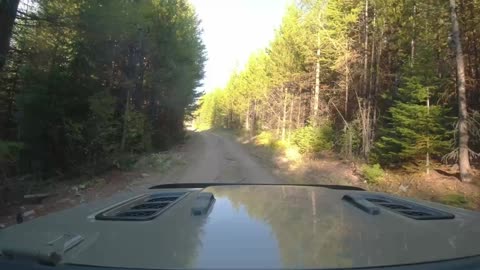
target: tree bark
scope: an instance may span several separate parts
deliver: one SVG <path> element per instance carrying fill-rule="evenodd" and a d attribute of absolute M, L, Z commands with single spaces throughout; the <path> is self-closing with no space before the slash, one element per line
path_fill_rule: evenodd
<path fill-rule="evenodd" d="M 383 52 L 383 47 L 382 43 L 383 37 L 384 32 L 382 27 L 382 29 L 380 35 L 378 39 L 378 49 L 376 57 L 375 70 L 375 81 L 373 93 L 374 98 L 373 103 L 373 109 L 372 130 L 373 132 L 371 136 L 373 140 L 374 137 L 375 139 L 375 130 L 377 130 L 377 122 L 379 117 L 377 116 L 378 111 L 377 106 L 378 108 L 377 97 L 379 92 L 381 75 L 380 77 L 380 63 Z"/>
<path fill-rule="evenodd" d="M 411 59 L 410 63 L 410 67 L 413 67 L 415 60 L 415 45 L 416 27 L 416 18 L 417 8 L 416 4 L 414 4 L 413 11 L 413 30 L 411 42 L 411 46 L 410 59 Z"/>
<path fill-rule="evenodd" d="M 123 151 L 125 150 L 126 141 L 128 125 L 129 111 L 130 95 L 130 91 L 127 87 L 126 93 L 125 108 L 123 120 L 122 134 L 121 141 L 120 150 Z"/>
<path fill-rule="evenodd" d="M 367 160 L 370 149 L 370 93 L 368 85 L 369 78 L 368 73 L 368 57 L 369 41 L 368 37 L 369 31 L 369 24 L 368 26 L 369 14 L 368 12 L 369 8 L 369 4 L 368 0 L 365 0 L 364 21 L 364 43 L 363 54 L 364 62 L 362 78 L 363 88 L 363 94 L 366 100 L 362 103 L 357 95 L 357 99 L 359 104 L 359 109 L 361 118 L 362 126 L 362 150 L 364 158 Z"/>
<path fill-rule="evenodd" d="M 134 102 L 136 111 L 141 111 L 143 107 L 144 100 L 143 89 L 143 85 L 145 69 L 144 58 L 144 30 L 139 28 L 139 47 L 136 53 L 136 57 L 135 78 L 135 83 Z"/>
<path fill-rule="evenodd" d="M 450 0 L 451 17 L 452 25 L 452 37 L 455 44 L 455 48 L 457 71 L 457 88 L 459 112 L 458 129 L 459 139 L 458 143 L 459 149 L 459 154 L 458 161 L 459 159 L 460 177 L 461 181 L 467 182 L 471 181 L 469 153 L 468 143 L 469 139 L 467 117 L 468 117 L 466 92 L 465 83 L 465 71 L 462 46 L 460 36 L 459 24 L 457 15 L 456 0 Z"/>
<path fill-rule="evenodd" d="M 250 125 L 250 129 L 249 133 L 250 137 L 253 137 L 255 135 L 256 127 L 256 100 L 251 100 L 249 106 L 250 106 L 249 113 L 248 117 L 251 119 L 249 121 Z"/>
<path fill-rule="evenodd" d="M 288 141 L 290 141 L 292 128 L 293 112 L 295 98 L 293 96 L 291 99 L 289 113 L 288 131 Z"/>
<path fill-rule="evenodd" d="M 283 111 L 282 124 L 281 140 L 285 140 L 286 130 L 286 126 L 287 108 L 287 93 L 288 89 L 286 87 L 284 90 Z"/>
<path fill-rule="evenodd" d="M 297 113 L 296 128 L 300 128 L 302 126 L 301 122 L 302 106 L 302 100 L 300 95 L 298 98 L 298 106 Z M 299 92 L 301 95 L 301 90 Z"/>
<path fill-rule="evenodd" d="M 369 16 L 368 12 L 369 4 L 368 0 L 365 0 L 364 22 L 365 23 L 364 32 L 365 30 L 364 37 L 364 60 L 363 81 L 363 90 L 365 95 L 367 94 L 368 80 L 368 28 L 369 30 L 368 22 Z"/>
<path fill-rule="evenodd" d="M 429 125 L 430 121 L 430 100 L 428 88 L 427 89 L 427 99 L 426 103 L 427 107 L 427 125 L 428 123 L 427 130 L 427 140 L 426 167 L 426 174 L 429 175 L 430 171 L 430 142 L 429 138 L 430 134 L 429 135 L 430 127 Z"/>
<path fill-rule="evenodd" d="M 245 130 L 248 132 L 250 132 L 251 127 L 250 124 L 250 101 L 248 101 L 247 111 L 245 117 Z"/>
<path fill-rule="evenodd" d="M 4 0 L 0 2 L 0 71 L 2 70 L 6 62 L 11 37 L 14 23 L 19 3 L 19 0 Z"/>
<path fill-rule="evenodd" d="M 318 47 L 317 52 L 317 56 L 316 69 L 315 80 L 314 99 L 314 106 L 313 111 L 314 109 L 313 117 L 312 121 L 315 126 L 317 120 L 319 108 L 319 101 L 320 81 L 320 64 L 319 60 L 320 56 L 320 50 Z"/>
<path fill-rule="evenodd" d="M 349 82 L 350 78 L 350 74 L 349 59 L 347 59 L 347 61 L 345 65 L 345 109 L 344 107 L 345 118 L 348 119 L 348 112 L 349 94 L 349 89 L 350 85 Z M 351 50 L 350 49 L 349 45 L 349 41 L 347 39 L 347 51 Z"/>

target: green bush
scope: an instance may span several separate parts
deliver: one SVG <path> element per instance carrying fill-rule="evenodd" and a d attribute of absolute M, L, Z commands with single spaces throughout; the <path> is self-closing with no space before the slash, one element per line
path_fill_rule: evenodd
<path fill-rule="evenodd" d="M 0 140 L 0 162 L 12 162 L 16 160 L 19 152 L 23 147 L 23 144 L 21 143 L 9 141 L 4 141 Z"/>
<path fill-rule="evenodd" d="M 132 110 L 128 113 L 127 124 L 127 136 L 126 140 L 127 148 L 128 149 L 135 152 L 141 152 L 145 150 L 145 148 L 149 148 L 151 146 L 145 145 L 146 137 L 151 135 L 145 132 L 148 128 L 148 122 L 146 117 L 143 113 Z"/>
<path fill-rule="evenodd" d="M 151 171 L 162 172 L 166 170 L 171 167 L 175 160 L 169 152 L 158 152 L 160 153 L 155 153 L 149 154 L 144 156 L 135 163 L 134 168 L 138 170 L 144 170 Z"/>
<path fill-rule="evenodd" d="M 362 145 L 361 130 L 358 119 L 349 123 L 349 128 L 345 129 L 337 130 L 335 136 L 335 149 L 339 152 L 346 158 L 351 158 L 356 155 L 360 154 L 361 149 Z"/>
<path fill-rule="evenodd" d="M 274 140 L 270 145 L 271 148 L 275 150 L 283 151 L 288 148 L 288 142 L 287 142 L 283 140 Z"/>
<path fill-rule="evenodd" d="M 135 164 L 138 162 L 139 156 L 134 154 L 130 154 L 124 153 L 126 154 L 122 154 L 115 156 L 117 157 L 112 158 L 112 165 L 118 169 L 126 171 L 129 171 L 135 168 Z"/>
<path fill-rule="evenodd" d="M 257 135 L 255 139 L 255 143 L 258 145 L 265 146 L 273 150 L 284 150 L 287 148 L 288 144 L 287 142 L 277 139 L 275 135 L 271 132 L 266 131 L 262 131 L 259 135 Z"/>
<path fill-rule="evenodd" d="M 266 131 L 262 131 L 259 135 L 257 135 L 255 140 L 257 145 L 264 145 L 269 146 L 274 143 L 276 139 L 275 138 L 274 134 L 271 132 Z"/>
<path fill-rule="evenodd" d="M 379 164 L 370 165 L 366 164 L 364 164 L 361 168 L 361 173 L 364 179 L 370 184 L 375 184 L 382 180 L 383 177 L 385 173 L 383 169 L 381 168 Z"/>
<path fill-rule="evenodd" d="M 300 153 L 314 153 L 319 152 L 325 150 L 331 150 L 333 146 L 334 131 L 330 125 L 325 125 L 320 127 L 315 127 L 309 126 L 302 128 L 298 129 L 293 133 L 292 140 L 292 144 L 299 148 Z"/>
<path fill-rule="evenodd" d="M 456 207 L 467 208 L 469 207 L 470 203 L 470 202 L 464 195 L 458 194 L 448 194 L 450 195 L 446 195 L 440 198 L 439 202 L 445 204 Z"/>

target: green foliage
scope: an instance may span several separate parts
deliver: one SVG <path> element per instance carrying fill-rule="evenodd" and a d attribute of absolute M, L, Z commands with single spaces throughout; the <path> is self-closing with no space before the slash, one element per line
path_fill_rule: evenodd
<path fill-rule="evenodd" d="M 319 152 L 325 150 L 331 150 L 333 146 L 333 139 L 334 133 L 333 128 L 327 124 L 320 127 L 316 127 L 308 126 L 297 130 L 293 133 L 292 140 L 292 144 L 299 148 L 300 153 L 314 153 Z"/>
<path fill-rule="evenodd" d="M 207 130 L 213 128 L 219 128 L 224 127 L 224 121 L 226 116 L 226 112 L 224 108 L 223 100 L 225 95 L 224 91 L 220 89 L 216 89 L 216 90 L 203 96 L 200 100 L 200 105 L 196 113 L 195 123 L 195 127 L 200 130 Z"/>
<path fill-rule="evenodd" d="M 344 157 L 348 158 L 352 158 L 353 155 L 358 155 L 361 150 L 361 132 L 358 121 L 353 121 L 349 123 L 348 128 L 344 128 L 341 130 L 336 131 L 335 139 L 335 147 L 337 151 L 341 153 Z"/>
<path fill-rule="evenodd" d="M 92 95 L 89 99 L 90 114 L 87 123 L 86 137 L 88 142 L 86 147 L 88 155 L 92 158 L 94 156 L 103 156 L 112 154 L 118 147 L 120 127 L 120 120 L 115 117 L 115 112 L 114 107 L 116 102 L 115 98 L 105 91 L 103 91 Z"/>
<path fill-rule="evenodd" d="M 468 208 L 470 207 L 471 203 L 471 201 L 467 199 L 464 195 L 460 194 L 447 194 L 449 195 L 445 195 L 439 198 L 439 202 L 445 204 L 450 205 L 455 207 Z"/>
<path fill-rule="evenodd" d="M 136 165 L 139 159 L 139 156 L 134 154 L 124 153 L 122 153 L 113 157 L 112 158 L 112 162 L 111 164 L 116 168 L 120 170 L 129 171 L 135 169 L 135 165 Z"/>
<path fill-rule="evenodd" d="M 170 153 L 166 152 L 161 152 L 159 153 L 154 153 L 146 155 L 135 163 L 134 168 L 138 170 L 144 170 L 151 171 L 162 172 L 166 170 L 172 166 L 175 162 L 179 162 L 178 160 L 173 157 Z"/>
<path fill-rule="evenodd" d="M 150 135 L 145 133 L 147 129 L 147 125 L 148 125 L 146 116 L 144 114 L 132 110 L 128 115 L 127 122 L 126 142 L 128 149 L 134 152 L 141 152 L 147 149 L 149 146 L 145 145 L 146 137 Z"/>
<path fill-rule="evenodd" d="M 23 144 L 17 142 L 5 141 L 0 140 L 0 163 L 7 162 L 11 162 L 16 160 L 20 151 L 23 147 Z"/>
<path fill-rule="evenodd" d="M 282 134 L 283 140 L 290 136 L 303 152 L 314 152 L 332 148 L 330 139 L 324 139 L 306 123 L 316 124 L 329 119 L 335 132 L 334 149 L 349 157 L 359 154 L 376 162 L 401 164 L 412 161 L 424 160 L 427 152 L 433 160 L 452 150 L 455 109 L 454 80 L 454 71 L 449 43 L 445 38 L 451 32 L 448 3 L 437 4 L 430 1 L 401 1 L 389 0 L 355 1 L 333 0 L 327 1 L 301 0 L 292 2 L 287 8 L 274 38 L 264 52 L 254 53 L 243 70 L 235 70 L 225 88 L 205 95 L 197 114 L 197 121 L 208 127 L 246 128 L 253 135 L 257 129 Z M 463 18 L 461 28 L 470 34 L 465 34 L 462 41 L 473 47 L 477 43 L 471 25 L 475 25 L 476 18 L 472 15 Z M 469 103 L 476 104 L 477 89 L 476 82 L 468 86 L 473 94 L 469 97 Z M 473 72 L 478 63 L 469 60 L 471 78 L 478 78 L 478 72 Z M 478 140 L 471 138 L 471 146 L 479 146 Z M 426 107 L 427 97 L 430 101 L 430 109 Z M 479 135 L 471 130 L 472 137 Z"/>
<path fill-rule="evenodd" d="M 384 171 L 379 164 L 377 164 L 371 165 L 365 164 L 361 166 L 361 174 L 364 179 L 370 184 L 376 184 L 380 182 L 384 176 L 385 172 Z"/>
<path fill-rule="evenodd" d="M 256 144 L 259 145 L 269 146 L 271 145 L 277 140 L 272 132 L 267 131 L 263 131 L 258 135 L 256 137 Z"/>
<path fill-rule="evenodd" d="M 289 148 L 289 143 L 287 141 L 283 140 L 274 140 L 270 145 L 270 147 L 274 150 L 279 151 L 283 151 Z"/>
<path fill-rule="evenodd" d="M 57 170 L 66 170 L 89 163 L 95 164 L 119 152 L 138 153 L 156 148 L 165 148 L 182 138 L 184 118 L 191 113 L 198 95 L 196 91 L 202 81 L 205 58 L 205 49 L 200 36 L 199 21 L 192 6 L 185 0 L 167 1 L 148 0 L 144 1 L 81 1 L 72 0 L 58 1 L 36 0 L 36 8 L 28 10 L 27 18 L 38 18 L 39 22 L 27 27 L 17 26 L 14 47 L 21 53 L 10 65 L 16 67 L 8 80 L 16 80 L 8 91 L 19 91 L 14 103 L 17 107 L 10 110 L 8 118 L 13 119 L 13 112 L 18 111 L 16 127 L 20 141 L 26 145 L 20 152 L 20 167 L 23 172 L 39 171 L 45 176 Z M 3 101 L 3 88 L 0 95 Z"/>
<path fill-rule="evenodd" d="M 0 140 L 0 183 L 3 177 L 8 177 L 15 174 L 17 170 L 16 166 L 18 161 L 20 151 L 24 148 L 24 144 L 16 142 Z"/>
<path fill-rule="evenodd" d="M 402 162 L 414 160 L 423 159 L 428 152 L 431 157 L 439 157 L 444 154 L 451 148 L 452 144 L 453 134 L 452 130 L 453 124 L 453 118 L 448 116 L 448 109 L 442 106 L 433 103 L 437 89 L 432 86 L 426 86 L 422 83 L 423 79 L 416 76 L 404 78 L 405 82 L 399 90 L 399 98 L 388 111 L 389 115 L 386 119 L 386 127 L 382 129 L 380 138 L 376 144 L 375 159 L 384 164 L 391 162 Z M 430 105 L 426 106 L 429 98 Z"/>

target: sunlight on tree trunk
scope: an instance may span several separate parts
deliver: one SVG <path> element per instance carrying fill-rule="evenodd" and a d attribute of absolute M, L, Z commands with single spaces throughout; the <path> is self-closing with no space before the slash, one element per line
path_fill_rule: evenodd
<path fill-rule="evenodd" d="M 282 120 L 281 137 L 282 141 L 284 141 L 286 137 L 286 124 L 287 114 L 288 92 L 288 88 L 285 87 L 284 90 L 283 106 L 282 115 Z"/>
<path fill-rule="evenodd" d="M 455 44 L 455 49 L 457 72 L 457 88 L 459 112 L 458 125 L 458 133 L 459 138 L 458 140 L 459 152 L 458 156 L 461 180 L 465 182 L 469 182 L 471 181 L 469 153 L 469 149 L 468 145 L 469 139 L 467 117 L 468 119 L 467 103 L 467 99 L 465 85 L 465 75 L 464 58 L 460 36 L 460 32 L 457 11 L 456 0 L 450 0 L 452 28 L 452 37 Z"/>

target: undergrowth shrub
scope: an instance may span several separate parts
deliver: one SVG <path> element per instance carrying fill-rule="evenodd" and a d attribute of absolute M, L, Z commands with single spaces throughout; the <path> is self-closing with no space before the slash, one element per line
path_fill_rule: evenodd
<path fill-rule="evenodd" d="M 259 135 L 256 136 L 256 140 L 255 141 L 257 145 L 269 146 L 273 144 L 275 141 L 276 140 L 274 134 L 271 132 L 266 131 L 262 131 Z"/>
<path fill-rule="evenodd" d="M 445 204 L 450 205 L 455 207 L 468 208 L 469 204 L 470 206 L 470 202 L 464 195 L 460 194 L 449 194 L 440 198 L 439 202 Z"/>
<path fill-rule="evenodd" d="M 153 171 L 161 172 L 166 170 L 171 167 L 175 160 L 172 156 L 172 154 L 168 152 L 158 152 L 160 153 L 155 153 L 149 154 L 144 156 L 135 163 L 134 166 L 135 169 Z"/>
<path fill-rule="evenodd" d="M 298 129 L 293 133 L 292 140 L 292 144 L 299 148 L 300 153 L 314 153 L 319 152 L 325 150 L 331 150 L 333 146 L 334 130 L 330 125 L 326 125 L 319 127 L 315 127 L 309 126 Z"/>
<path fill-rule="evenodd" d="M 384 171 L 380 166 L 379 164 L 370 165 L 366 164 L 363 164 L 361 168 L 361 173 L 364 179 L 370 184 L 376 184 L 380 182 L 384 176 L 385 172 Z"/>

